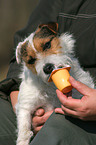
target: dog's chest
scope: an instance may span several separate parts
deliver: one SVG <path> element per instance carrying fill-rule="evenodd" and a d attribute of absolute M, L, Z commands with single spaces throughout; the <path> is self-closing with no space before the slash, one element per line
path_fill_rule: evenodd
<path fill-rule="evenodd" d="M 46 110 L 45 111 L 51 110 L 57 107 L 60 107 L 60 103 L 57 97 L 56 93 L 56 89 L 54 85 L 52 84 L 49 85 L 45 83 L 40 79 L 36 77 L 32 77 L 32 78 L 29 79 L 29 78 L 25 80 L 22 81 L 20 88 L 19 100 L 19 104 L 22 104 L 22 107 L 27 109 L 28 106 L 32 111 L 35 111 L 37 108 L 42 107 Z"/>
<path fill-rule="evenodd" d="M 39 99 L 41 100 L 41 104 L 45 106 L 45 108 L 46 108 L 49 110 L 60 106 L 60 103 L 57 97 L 56 93 L 56 89 L 54 85 L 52 84 L 49 85 L 44 83 L 45 82 L 38 81 L 37 82 L 36 81 L 34 85 L 37 90 L 37 91 L 39 94 Z M 37 99 L 38 101 L 38 97 L 37 95 Z M 48 109 L 49 107 L 50 109 Z"/>

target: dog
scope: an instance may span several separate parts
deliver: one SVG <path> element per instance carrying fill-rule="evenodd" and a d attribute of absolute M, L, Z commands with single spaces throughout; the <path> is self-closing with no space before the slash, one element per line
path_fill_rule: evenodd
<path fill-rule="evenodd" d="M 51 73 L 54 69 L 61 68 L 68 66 L 70 66 L 71 67 L 70 74 L 72 76 L 77 80 L 83 83 L 92 88 L 94 88 L 94 83 L 92 78 L 89 73 L 90 72 L 85 72 L 81 67 L 79 63 L 77 58 L 75 57 L 74 52 L 75 40 L 74 40 L 72 35 L 67 33 L 64 33 L 60 35 L 58 35 L 58 24 L 54 22 L 49 22 L 51 23 L 43 24 L 39 25 L 35 32 L 31 33 L 30 35 L 17 45 L 16 52 L 16 59 L 18 64 L 22 63 L 23 67 L 20 76 L 22 80 L 18 97 L 18 102 L 16 106 L 17 124 L 18 137 L 17 138 L 17 145 L 28 145 L 31 137 L 33 136 L 33 131 L 31 131 L 31 129 L 32 121 L 31 123 L 32 115 L 36 110 L 37 109 L 41 107 L 46 111 L 48 111 L 61 106 L 59 100 L 56 95 L 56 88 L 53 82 L 48 82 Z M 72 91 L 72 97 L 75 98 L 80 98 L 83 96 L 73 88 Z"/>

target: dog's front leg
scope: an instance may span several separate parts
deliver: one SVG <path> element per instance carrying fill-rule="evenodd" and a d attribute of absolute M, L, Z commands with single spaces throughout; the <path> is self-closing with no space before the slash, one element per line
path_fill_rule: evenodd
<path fill-rule="evenodd" d="M 31 137 L 33 134 L 33 132 L 31 130 L 31 118 L 32 120 L 31 116 L 31 112 L 29 110 L 21 109 L 20 109 L 17 115 L 17 124 L 18 128 L 17 132 L 18 130 L 17 144 L 18 145 L 28 145 Z"/>

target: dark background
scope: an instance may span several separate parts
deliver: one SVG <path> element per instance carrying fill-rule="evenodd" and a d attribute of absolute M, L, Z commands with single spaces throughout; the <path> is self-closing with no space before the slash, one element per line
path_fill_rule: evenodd
<path fill-rule="evenodd" d="M 0 0 L 0 81 L 4 79 L 8 70 L 9 62 L 14 52 L 13 50 L 14 46 L 14 36 L 15 32 L 21 29 L 26 26 L 28 20 L 31 13 L 34 9 L 38 3 L 38 0 Z"/>

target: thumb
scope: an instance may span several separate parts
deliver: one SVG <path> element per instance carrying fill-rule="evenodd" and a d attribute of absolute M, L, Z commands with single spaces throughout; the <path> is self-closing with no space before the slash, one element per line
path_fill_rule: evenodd
<path fill-rule="evenodd" d="M 43 116 L 45 112 L 43 108 L 38 108 L 35 113 L 35 116 Z"/>
<path fill-rule="evenodd" d="M 83 95 L 88 95 L 89 94 L 90 96 L 90 92 L 93 90 L 86 85 L 80 82 L 75 80 L 71 75 L 69 79 L 69 80 L 71 84 L 73 87 L 74 88 Z"/>

